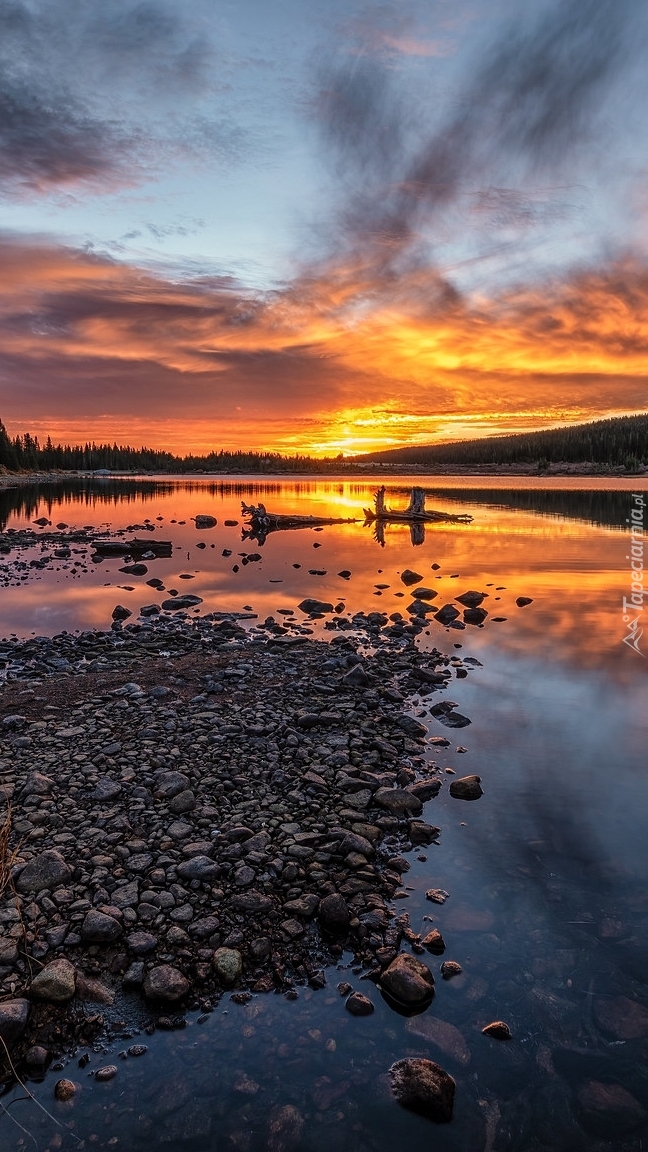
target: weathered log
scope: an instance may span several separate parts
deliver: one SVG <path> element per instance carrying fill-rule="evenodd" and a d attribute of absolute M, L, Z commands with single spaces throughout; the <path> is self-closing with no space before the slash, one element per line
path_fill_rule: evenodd
<path fill-rule="evenodd" d="M 252 538 L 257 539 L 259 543 L 263 543 L 267 535 L 271 532 L 279 530 L 293 530 L 303 528 L 323 526 L 344 523 L 356 523 L 358 518 L 326 517 L 308 515 L 269 513 L 261 502 L 258 506 L 242 504 L 242 516 L 247 520 L 248 531 L 244 534 L 245 538 Z"/>
<path fill-rule="evenodd" d="M 374 501 L 375 505 L 374 509 L 363 509 L 366 521 L 423 522 L 445 522 L 470 523 L 473 518 L 467 514 L 454 514 L 433 510 L 425 511 L 425 504 L 426 495 L 423 488 L 412 488 L 410 496 L 410 501 L 408 507 L 401 511 L 390 510 L 385 504 L 385 490 L 384 486 L 375 493 Z"/>

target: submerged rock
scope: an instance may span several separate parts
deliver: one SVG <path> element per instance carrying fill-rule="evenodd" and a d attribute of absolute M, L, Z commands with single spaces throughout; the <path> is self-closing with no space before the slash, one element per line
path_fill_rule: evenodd
<path fill-rule="evenodd" d="M 392 1090 L 396 1099 L 402 1106 L 419 1113 L 439 1123 L 449 1122 L 452 1118 L 455 1089 L 455 1082 L 452 1077 L 433 1061 L 421 1058 L 409 1058 L 398 1061 L 391 1066 L 389 1073 Z"/>
<path fill-rule="evenodd" d="M 407 953 L 400 953 L 382 974 L 380 978 L 380 987 L 398 1001 L 407 1006 L 415 1006 L 423 1004 L 432 999 L 434 995 L 434 978 L 429 968 L 424 963 Z"/>

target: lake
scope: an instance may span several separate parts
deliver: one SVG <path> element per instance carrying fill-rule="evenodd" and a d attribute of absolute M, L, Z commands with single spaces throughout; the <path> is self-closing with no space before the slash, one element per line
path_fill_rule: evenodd
<path fill-rule="evenodd" d="M 645 643 L 630 647 L 622 603 L 631 596 L 629 520 L 637 507 L 632 480 L 419 477 L 387 480 L 387 503 L 403 508 L 410 484 L 426 485 L 428 507 L 473 516 L 471 523 L 431 523 L 418 543 L 406 525 L 389 524 L 381 539 L 362 519 L 378 482 L 372 478 L 110 478 L 17 487 L 0 491 L 0 531 L 24 529 L 43 516 L 66 532 L 86 526 L 137 535 L 173 542 L 172 557 L 147 560 L 146 575 L 121 574 L 122 560 L 93 561 L 89 546 L 72 543 L 69 556 L 29 566 L 52 552 L 50 543 L 1 557 L 0 635 L 20 637 L 109 628 L 116 603 L 137 613 L 173 590 L 195 593 L 203 601 L 194 612 L 242 612 L 248 628 L 281 611 L 295 611 L 296 627 L 326 638 L 325 620 L 307 620 L 296 604 L 309 595 L 354 611 L 404 612 L 410 598 L 399 573 L 413 568 L 446 604 L 467 588 L 488 592 L 485 626 L 447 629 L 432 619 L 416 643 L 479 661 L 465 678 L 451 682 L 453 698 L 471 723 L 439 758 L 443 768 L 481 775 L 484 794 L 477 803 L 456 802 L 445 789 L 425 806 L 424 818 L 442 826 L 440 844 L 410 853 L 403 906 L 416 933 L 438 927 L 462 973 L 444 981 L 436 957 L 425 956 L 437 979 L 436 997 L 426 1013 L 408 1018 L 394 1011 L 369 983 L 376 1012 L 362 1020 L 346 1014 L 335 984 L 347 980 L 367 991 L 347 963 L 328 971 L 325 990 L 301 989 L 295 1002 L 269 994 L 237 1006 L 226 996 L 208 1016 L 189 1015 L 184 1028 L 137 1036 L 149 1046 L 145 1056 L 120 1062 L 116 1054 L 131 1045 L 144 1016 L 136 1001 L 116 1005 L 127 1023 L 82 1072 L 73 1062 L 29 1085 L 62 1127 L 12 1085 L 0 1099 L 0 1136 L 7 1150 L 33 1146 L 29 1133 L 41 1148 L 98 1147 L 147 1152 L 152 1149 L 395 1152 L 429 1144 L 441 1152 L 587 1152 L 640 1152 L 648 1136 L 648 857 L 644 835 L 648 795 Z M 393 1060 L 424 1055 L 440 1063 L 458 1083 L 453 1121 L 439 1126 L 400 1108 L 391 1097 L 385 1076 Z M 241 501 L 281 512 L 358 518 L 358 522 L 270 534 L 264 544 L 242 539 Z M 52 1084 L 63 1073 L 83 1084 L 73 1107 L 53 1102 Z M 480 1031 L 493 1019 L 508 1022 L 513 1039 L 499 1043 Z M 434 735 L 446 734 L 421 698 L 410 705 Z M 119 1064 L 119 1076 L 104 1085 L 89 1078 L 92 1070 L 109 1061 Z M 424 899 L 431 885 L 451 893 L 442 906 Z M 216 516 L 216 527 L 197 531 L 192 516 Z M 165 593 L 145 584 L 153 576 L 164 582 Z"/>

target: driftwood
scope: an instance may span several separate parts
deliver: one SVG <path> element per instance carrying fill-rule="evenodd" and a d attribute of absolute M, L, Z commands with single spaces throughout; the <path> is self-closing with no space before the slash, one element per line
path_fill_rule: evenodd
<path fill-rule="evenodd" d="M 148 539 L 136 538 L 130 541 L 108 540 L 92 540 L 92 546 L 97 554 L 108 557 L 121 557 L 127 555 L 140 555 L 147 552 L 154 553 L 156 557 L 168 558 L 172 555 L 173 542 Z"/>
<path fill-rule="evenodd" d="M 288 515 L 268 512 L 262 502 L 257 506 L 242 504 L 242 516 L 247 520 L 247 530 L 244 534 L 244 538 L 255 539 L 262 545 L 269 533 L 279 530 L 293 530 L 303 528 L 316 527 L 344 523 L 357 523 L 357 518 L 325 517 L 309 515 Z"/>
<path fill-rule="evenodd" d="M 454 514 L 433 510 L 425 510 L 425 503 L 426 495 L 424 489 L 415 487 L 411 491 L 408 507 L 400 511 L 389 509 L 385 503 L 385 488 L 384 486 L 375 493 L 374 499 L 375 503 L 374 509 L 363 509 L 367 521 L 422 522 L 443 522 L 470 523 L 473 518 L 467 514 Z"/>

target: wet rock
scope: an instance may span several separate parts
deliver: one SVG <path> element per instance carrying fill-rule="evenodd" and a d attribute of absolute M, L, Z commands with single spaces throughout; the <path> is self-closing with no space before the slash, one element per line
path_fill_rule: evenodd
<path fill-rule="evenodd" d="M 502 1021 L 495 1021 L 482 1028 L 482 1034 L 487 1035 L 499 1040 L 508 1040 L 512 1038 L 512 1034 L 508 1025 Z"/>
<path fill-rule="evenodd" d="M 112 612 L 112 619 L 116 621 L 120 621 L 128 619 L 132 614 L 131 610 L 122 605 L 118 604 L 114 608 Z"/>
<path fill-rule="evenodd" d="M 328 613 L 333 611 L 333 604 L 313 598 L 306 598 L 298 604 L 298 608 L 303 612 L 307 614 L 316 613 Z"/>
<path fill-rule="evenodd" d="M 112 917 L 96 910 L 91 910 L 87 914 L 81 927 L 81 936 L 84 941 L 95 943 L 112 943 L 121 937 L 123 930 L 120 923 Z"/>
<path fill-rule="evenodd" d="M 409 827 L 409 834 L 412 844 L 417 845 L 429 845 L 438 839 L 441 830 L 437 827 L 429 824 L 423 821 L 411 821 Z"/>
<path fill-rule="evenodd" d="M 380 985 L 388 994 L 401 1003 L 408 1006 L 414 1006 L 421 1005 L 432 999 L 434 992 L 434 978 L 429 968 L 419 960 L 407 953 L 400 953 L 381 975 L 380 980 Z"/>
<path fill-rule="evenodd" d="M 76 979 L 75 968 L 68 959 L 61 958 L 51 962 L 35 977 L 31 984 L 30 991 L 31 996 L 55 1003 L 64 1003 L 72 999 L 75 993 Z"/>
<path fill-rule="evenodd" d="M 318 918 L 321 926 L 327 931 L 334 934 L 345 934 L 348 930 L 351 916 L 348 906 L 343 896 L 337 893 L 333 893 L 324 897 L 320 902 L 318 910 Z"/>
<path fill-rule="evenodd" d="M 185 610 L 196 606 L 203 602 L 202 598 L 193 594 L 185 594 L 163 601 L 161 606 L 163 610 L 170 611 L 176 611 Z"/>
<path fill-rule="evenodd" d="M 126 574 L 141 576 L 148 574 L 148 569 L 146 565 L 142 563 L 133 563 L 120 567 L 119 571 Z"/>
<path fill-rule="evenodd" d="M 452 1118 L 455 1089 L 455 1080 L 433 1061 L 421 1058 L 409 1058 L 398 1061 L 391 1066 L 389 1073 L 393 1093 L 397 1101 L 403 1106 L 438 1122 L 449 1122 Z"/>
<path fill-rule="evenodd" d="M 345 1002 L 345 1007 L 348 1012 L 355 1016 L 367 1016 L 372 1014 L 375 1010 L 374 1006 L 369 998 L 357 992 L 352 992 Z"/>
<path fill-rule="evenodd" d="M 396 816 L 419 815 L 422 811 L 422 803 L 420 799 L 407 789 L 395 788 L 380 788 L 374 795 L 374 802 L 380 807 Z"/>
<path fill-rule="evenodd" d="M 96 1081 L 105 1082 L 112 1080 L 117 1074 L 117 1067 L 114 1065 L 106 1065 L 96 1070 L 94 1077 Z"/>
<path fill-rule="evenodd" d="M 422 946 L 430 952 L 434 954 L 442 954 L 445 950 L 445 942 L 440 931 L 435 928 L 430 931 L 421 941 Z"/>
<path fill-rule="evenodd" d="M 469 608 L 464 610 L 463 618 L 466 623 L 478 626 L 484 622 L 488 615 L 488 613 L 485 609 L 479 608 Z M 458 669 L 457 674 L 458 676 L 460 671 L 463 671 L 465 676 L 465 670 Z"/>
<path fill-rule="evenodd" d="M 241 953 L 236 949 L 221 947 L 214 952 L 213 963 L 213 968 L 216 975 L 222 984 L 229 986 L 235 984 L 242 974 L 243 965 Z"/>
<path fill-rule="evenodd" d="M 423 579 L 422 575 L 417 573 L 410 569 L 404 569 L 400 576 L 401 581 L 408 587 L 418 583 Z"/>
<path fill-rule="evenodd" d="M 453 604 L 446 604 L 435 613 L 434 617 L 440 624 L 447 625 L 459 617 L 460 613 L 458 609 Z"/>
<path fill-rule="evenodd" d="M 75 1084 L 71 1081 L 67 1079 L 59 1079 L 54 1086 L 54 1095 L 57 1100 L 63 1102 L 71 1100 L 75 1096 L 77 1089 Z"/>
<path fill-rule="evenodd" d="M 149 970 L 145 976 L 143 988 L 147 998 L 170 1003 L 178 1002 L 186 996 L 190 989 L 190 983 L 177 968 L 167 964 L 163 964 Z"/>
<path fill-rule="evenodd" d="M 468 591 L 454 598 L 465 607 L 469 609 L 479 607 L 483 601 L 487 597 L 487 593 L 485 593 L 473 590 Z"/>
<path fill-rule="evenodd" d="M 427 735 L 427 726 L 409 715 L 402 715 L 397 718 L 397 725 L 404 731 L 406 735 L 414 739 L 423 738 Z"/>
<path fill-rule="evenodd" d="M 304 894 L 303 896 L 287 902 L 284 905 L 284 911 L 293 915 L 297 915 L 309 918 L 313 916 L 319 904 L 319 898 L 314 894 Z"/>
<path fill-rule="evenodd" d="M 444 980 L 448 980 L 457 975 L 461 974 L 463 970 L 460 964 L 455 961 L 447 960 L 441 966 L 441 973 Z"/>
<path fill-rule="evenodd" d="M 470 1050 L 460 1030 L 455 1026 L 428 1013 L 411 1018 L 407 1024 L 407 1030 L 414 1035 L 421 1037 L 438 1048 L 443 1055 L 455 1060 L 462 1066 L 467 1066 L 470 1062 Z"/>
<path fill-rule="evenodd" d="M 25 1054 L 25 1063 L 29 1068 L 41 1070 L 45 1068 L 50 1059 L 50 1053 L 48 1049 L 40 1045 L 33 1045 Z"/>
<path fill-rule="evenodd" d="M 50 889 L 64 883 L 71 875 L 71 870 L 60 853 L 54 849 L 47 849 L 28 863 L 21 871 L 16 881 L 16 890 L 21 894 L 36 893 L 44 889 Z"/>
<path fill-rule="evenodd" d="M 195 525 L 196 529 L 202 530 L 211 528 L 217 526 L 217 518 L 211 515 L 205 514 L 200 514 L 195 516 Z"/>
<path fill-rule="evenodd" d="M 27 1025 L 30 1006 L 28 1000 L 21 998 L 0 1002 L 0 1037 L 8 1047 L 17 1041 L 23 1033 Z"/>
<path fill-rule="evenodd" d="M 452 797 L 468 801 L 478 800 L 483 794 L 483 791 L 480 785 L 481 777 L 477 775 L 471 775 L 451 781 L 449 790 Z"/>
<path fill-rule="evenodd" d="M 597 1025 L 602 1032 L 618 1040 L 627 1041 L 648 1036 L 648 1010 L 642 1004 L 623 996 L 614 997 L 598 997 L 594 999 L 593 1010 L 594 1018 Z"/>
<path fill-rule="evenodd" d="M 293 1105 L 288 1104 L 274 1109 L 269 1114 L 267 1125 L 267 1152 L 296 1152 L 299 1147 L 305 1123 L 303 1116 Z"/>
<path fill-rule="evenodd" d="M 516 605 L 519 607 L 523 607 L 529 604 L 533 603 L 533 598 L 522 596 L 516 597 Z"/>
<path fill-rule="evenodd" d="M 434 903 L 443 904 L 449 897 L 449 893 L 445 890 L 435 888 L 426 890 L 425 894 L 427 899 Z"/>
<path fill-rule="evenodd" d="M 645 1125 L 648 1118 L 646 1111 L 636 1098 L 619 1084 L 589 1081 L 580 1088 L 577 1094 L 578 1106 L 581 1122 L 588 1131 L 599 1136 L 618 1137 Z"/>

